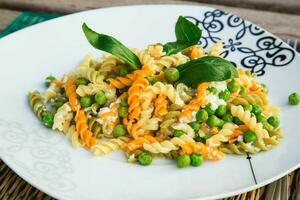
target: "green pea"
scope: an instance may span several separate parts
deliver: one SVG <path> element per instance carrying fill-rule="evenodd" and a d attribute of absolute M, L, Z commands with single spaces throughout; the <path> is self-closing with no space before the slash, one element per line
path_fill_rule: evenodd
<path fill-rule="evenodd" d="M 152 162 L 152 157 L 149 153 L 143 152 L 141 153 L 140 153 L 138 157 L 138 161 L 141 165 L 146 166 L 151 164 Z"/>
<path fill-rule="evenodd" d="M 180 168 L 184 168 L 190 166 L 191 162 L 191 160 L 189 156 L 187 155 L 180 155 L 182 156 L 178 156 L 177 159 L 177 166 Z"/>
<path fill-rule="evenodd" d="M 251 131 L 247 131 L 243 136 L 244 143 L 245 142 L 247 143 L 251 142 L 255 142 L 257 139 L 257 137 L 255 133 Z"/>
<path fill-rule="evenodd" d="M 107 99 L 104 92 L 103 91 L 99 91 L 95 96 L 94 98 L 96 102 L 100 105 L 104 105 L 106 103 Z"/>
<path fill-rule="evenodd" d="M 243 105 L 244 110 L 246 111 L 250 111 L 251 113 L 252 109 L 252 105 L 248 104 L 247 105 Z"/>
<path fill-rule="evenodd" d="M 76 80 L 77 84 L 78 85 L 87 85 L 89 82 L 87 79 L 81 77 L 77 78 L 77 82 Z"/>
<path fill-rule="evenodd" d="M 236 92 L 238 91 L 240 87 L 236 81 L 234 80 L 231 81 L 227 84 L 227 88 L 231 93 Z"/>
<path fill-rule="evenodd" d="M 262 113 L 262 110 L 260 106 L 256 105 L 252 105 L 252 111 L 251 112 L 256 115 L 257 115 Z"/>
<path fill-rule="evenodd" d="M 255 115 L 258 122 L 263 122 L 261 123 L 266 122 L 267 122 L 267 120 L 261 113 L 256 115 Z"/>
<path fill-rule="evenodd" d="M 233 117 L 233 123 L 237 125 L 242 125 L 243 123 L 239 118 L 235 117 Z"/>
<path fill-rule="evenodd" d="M 233 120 L 233 118 L 231 114 L 228 113 L 226 114 L 221 118 L 226 122 L 232 122 Z"/>
<path fill-rule="evenodd" d="M 150 83 L 151 84 L 153 85 L 154 84 L 159 81 L 160 81 L 158 78 L 154 77 L 147 77 L 147 79 Z"/>
<path fill-rule="evenodd" d="M 196 133 L 197 132 L 200 130 L 201 126 L 198 122 L 194 121 L 195 122 L 190 122 L 189 124 L 193 129 Z"/>
<path fill-rule="evenodd" d="M 179 78 L 179 71 L 175 68 L 167 68 L 164 72 L 164 76 L 166 80 L 168 83 L 172 83 L 176 82 Z"/>
<path fill-rule="evenodd" d="M 113 133 L 114 137 L 120 137 L 125 136 L 127 132 L 125 128 L 122 124 L 119 124 L 114 128 Z"/>
<path fill-rule="evenodd" d="M 181 130 L 175 130 L 175 133 L 174 131 L 173 137 L 180 137 L 185 134 L 186 134 L 186 132 Z"/>
<path fill-rule="evenodd" d="M 43 115 L 43 122 L 45 126 L 51 128 L 53 125 L 53 121 L 54 117 L 52 113 L 48 112 L 45 112 Z"/>
<path fill-rule="evenodd" d="M 206 122 L 208 118 L 208 114 L 206 110 L 202 109 L 200 109 L 196 114 L 196 118 L 197 122 Z"/>
<path fill-rule="evenodd" d="M 230 96 L 230 91 L 227 89 L 225 89 L 225 90 L 219 93 L 219 98 L 225 100 L 225 101 L 229 100 Z"/>
<path fill-rule="evenodd" d="M 269 124 L 275 128 L 278 128 L 280 124 L 280 119 L 279 118 L 275 116 L 270 116 L 272 117 L 269 117 L 267 121 L 268 121 Z"/>
<path fill-rule="evenodd" d="M 192 154 L 190 157 L 191 161 L 191 165 L 195 167 L 202 165 L 202 164 L 204 160 L 202 156 L 197 154 Z"/>
<path fill-rule="evenodd" d="M 207 122 L 208 126 L 212 128 L 213 127 L 222 127 L 224 125 L 224 121 L 220 119 L 216 116 L 215 115 L 211 115 L 208 119 Z"/>
<path fill-rule="evenodd" d="M 66 102 L 60 101 L 56 101 L 58 102 L 54 102 L 52 106 L 53 109 L 57 110 Z"/>
<path fill-rule="evenodd" d="M 92 99 L 90 97 L 86 96 L 87 97 L 81 97 L 80 99 L 80 103 L 83 108 L 86 108 L 91 106 L 92 104 Z"/>
<path fill-rule="evenodd" d="M 295 93 L 290 94 L 288 98 L 289 104 L 292 105 L 298 105 L 300 102 L 300 95 L 299 94 L 295 92 Z"/>
<path fill-rule="evenodd" d="M 215 112 L 211 107 L 210 103 L 209 105 L 206 106 L 205 109 L 209 116 L 214 114 Z"/>
<path fill-rule="evenodd" d="M 267 94 L 268 94 L 269 90 L 268 86 L 265 84 L 261 84 L 262 88 L 262 91 Z"/>
<path fill-rule="evenodd" d="M 118 110 L 119 116 L 123 118 L 127 116 L 128 115 L 128 111 L 127 107 L 121 106 L 120 106 Z"/>
<path fill-rule="evenodd" d="M 57 79 L 53 76 L 51 75 L 47 77 L 46 76 L 45 83 L 47 87 L 49 87 L 51 83 L 55 81 Z"/>
<path fill-rule="evenodd" d="M 216 110 L 216 112 L 215 112 L 218 117 L 221 117 L 225 115 L 227 110 L 226 106 L 224 105 L 220 105 Z"/>
<path fill-rule="evenodd" d="M 122 65 L 119 71 L 119 75 L 122 76 L 126 76 L 126 75 L 131 73 L 131 71 L 129 67 L 124 65 L 123 67 Z"/>
<path fill-rule="evenodd" d="M 123 98 L 120 100 L 120 106 L 127 107 L 128 105 L 127 99 Z"/>
<path fill-rule="evenodd" d="M 246 95 L 246 89 L 244 87 L 240 87 L 240 89 L 239 94 L 243 96 Z"/>
<path fill-rule="evenodd" d="M 214 87 L 210 87 L 209 86 L 208 91 L 213 94 L 217 94 L 218 93 L 218 89 Z"/>

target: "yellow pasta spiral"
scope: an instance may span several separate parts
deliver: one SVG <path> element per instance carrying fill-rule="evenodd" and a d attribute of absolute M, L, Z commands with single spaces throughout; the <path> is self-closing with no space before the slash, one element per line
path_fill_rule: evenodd
<path fill-rule="evenodd" d="M 123 148 L 124 144 L 129 140 L 127 137 L 120 137 L 122 138 L 117 138 L 111 139 L 107 141 L 101 142 L 91 147 L 91 152 L 96 156 L 100 156 L 105 155 L 111 152 L 116 151 L 122 148 Z"/>
<path fill-rule="evenodd" d="M 256 118 L 251 116 L 251 114 L 249 111 L 245 111 L 242 106 L 236 106 L 232 105 L 231 108 L 231 113 L 234 117 L 238 117 L 244 124 L 248 126 L 248 128 L 256 134 L 259 140 L 260 140 L 263 138 L 268 138 L 269 136 L 267 130 L 263 129 L 263 124 L 259 122 L 257 122 Z"/>
<path fill-rule="evenodd" d="M 70 140 L 74 148 L 78 148 L 82 146 L 82 142 L 81 142 L 79 134 L 76 130 L 76 129 L 75 125 L 73 125 L 67 130 L 66 134 Z"/>
<path fill-rule="evenodd" d="M 154 110 L 155 116 L 160 117 L 161 117 L 168 113 L 167 107 L 168 105 L 167 97 L 164 95 L 159 95 L 157 99 L 155 101 L 155 112 Z"/>
<path fill-rule="evenodd" d="M 219 132 L 208 139 L 206 140 L 206 144 L 209 146 L 213 147 L 217 147 L 221 145 L 222 142 L 227 142 L 232 134 L 233 134 L 233 132 L 237 127 L 237 126 L 231 123 L 225 123 L 223 127 Z"/>

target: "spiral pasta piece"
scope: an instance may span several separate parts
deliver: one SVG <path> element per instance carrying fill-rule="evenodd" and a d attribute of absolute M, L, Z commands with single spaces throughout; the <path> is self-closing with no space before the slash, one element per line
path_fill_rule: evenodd
<path fill-rule="evenodd" d="M 103 72 L 111 72 L 113 68 L 117 66 L 118 62 L 120 62 L 120 61 L 116 56 L 110 55 L 108 56 L 103 56 L 103 62 L 98 65 L 97 68 L 99 73 L 101 74 Z"/>
<path fill-rule="evenodd" d="M 207 146 L 202 143 L 197 142 L 196 145 L 198 145 L 200 149 L 199 153 L 202 155 L 203 155 L 204 158 L 212 160 L 218 160 L 222 159 L 225 155 L 224 153 L 216 148 Z"/>
<path fill-rule="evenodd" d="M 249 94 L 242 96 L 238 96 L 234 98 L 230 101 L 231 104 L 236 105 L 247 105 L 249 104 L 254 105 L 265 106 L 269 104 L 268 100 L 265 95 L 261 96 L 254 94 Z"/>
<path fill-rule="evenodd" d="M 158 140 L 154 137 L 150 135 L 143 135 L 145 136 L 132 140 L 129 142 L 124 146 L 124 150 L 127 152 L 131 152 L 138 149 L 141 149 L 145 143 L 151 144 L 152 143 L 157 141 Z"/>
<path fill-rule="evenodd" d="M 122 89 L 128 86 L 131 86 L 134 81 L 136 77 L 134 74 L 130 74 L 126 75 L 126 77 L 118 77 L 114 79 L 108 79 L 108 82 L 109 80 L 111 86 L 115 88 Z"/>
<path fill-rule="evenodd" d="M 103 84 L 103 81 L 104 77 L 100 72 L 95 70 L 96 69 L 90 68 L 80 68 L 76 70 L 76 75 L 79 77 L 81 77 L 86 79 L 95 84 Z"/>
<path fill-rule="evenodd" d="M 139 96 L 143 91 L 149 83 L 148 82 L 145 78 L 141 77 L 138 77 L 134 82 L 132 86 L 129 88 L 128 93 L 128 100 L 129 108 L 128 110 L 130 114 L 129 115 L 129 119 L 134 120 L 139 118 L 141 113 L 141 107 L 140 103 Z"/>
<path fill-rule="evenodd" d="M 144 142 L 143 144 L 143 148 L 148 151 L 155 154 L 162 153 L 168 153 L 173 150 L 177 150 L 177 149 L 181 148 L 181 154 L 185 154 L 200 153 L 202 154 L 204 158 L 214 160 L 219 160 L 223 158 L 224 157 L 224 153 L 215 148 L 207 146 L 202 143 L 195 142 L 190 136 L 184 134 L 180 137 L 175 137 L 169 140 L 167 140 L 160 142 L 155 141 L 149 142 Z"/>
<path fill-rule="evenodd" d="M 40 96 L 43 98 L 45 105 L 47 103 L 52 99 L 58 95 L 56 91 L 54 90 L 49 90 L 49 89 Z"/>
<path fill-rule="evenodd" d="M 223 127 L 219 132 L 208 139 L 206 140 L 206 144 L 209 146 L 213 147 L 217 147 L 221 145 L 222 142 L 227 142 L 232 134 L 233 134 L 233 132 L 238 126 L 231 123 L 225 123 Z"/>
<path fill-rule="evenodd" d="M 252 117 L 250 112 L 249 111 L 245 111 L 242 106 L 236 106 L 232 105 L 231 108 L 231 113 L 234 117 L 238 117 L 244 124 L 248 126 L 250 130 L 254 132 L 257 136 L 258 140 L 260 140 L 263 138 L 268 138 L 269 136 L 267 130 L 263 129 L 263 127 L 262 123 L 258 122 L 257 121 L 255 117 Z"/>
<path fill-rule="evenodd" d="M 187 91 L 189 90 L 187 86 L 185 84 L 181 83 L 179 83 L 178 85 L 177 83 L 176 90 L 183 101 L 186 102 L 190 101 L 192 98 L 193 97 L 189 94 L 188 93 Z"/>
<path fill-rule="evenodd" d="M 162 69 L 165 67 L 167 68 L 171 67 L 175 67 L 182 64 L 187 62 L 189 59 L 189 58 L 181 53 L 178 53 L 173 55 L 160 57 L 160 59 L 154 61 L 154 64 Z"/>
<path fill-rule="evenodd" d="M 168 104 L 167 97 L 164 95 L 159 95 L 157 99 L 155 101 L 155 116 L 160 117 L 161 117 L 167 114 L 168 112 L 167 108 Z"/>
<path fill-rule="evenodd" d="M 209 87 L 209 83 L 202 83 L 198 85 L 197 90 L 197 95 L 196 99 L 191 100 L 188 105 L 186 105 L 180 114 L 179 117 L 180 120 L 186 119 L 190 119 L 192 118 L 193 112 L 197 112 L 200 108 L 201 107 L 206 106 L 208 103 L 205 97 L 206 97 L 207 93 L 207 88 Z"/>
<path fill-rule="evenodd" d="M 140 51 L 137 49 L 132 49 L 132 50 L 139 59 L 142 65 L 150 65 L 152 66 L 154 62 L 154 58 L 150 55 L 148 51 L 142 50 L 144 51 Z"/>
<path fill-rule="evenodd" d="M 46 110 L 46 106 L 45 105 L 42 97 L 38 91 L 33 91 L 35 92 L 30 92 L 28 98 L 29 96 L 29 103 L 32 110 L 38 118 L 39 119 L 41 120 L 43 118 L 43 114 Z"/>
<path fill-rule="evenodd" d="M 154 93 L 155 94 L 164 95 L 168 97 L 168 98 L 171 102 L 180 106 L 182 106 L 184 105 L 184 101 L 180 98 L 180 96 L 176 90 L 173 86 L 174 85 L 168 84 L 164 84 L 161 82 L 157 82 L 153 85 L 149 86 L 149 87 Z"/>
<path fill-rule="evenodd" d="M 76 88 L 76 93 L 81 97 L 87 96 L 91 96 L 94 95 L 101 90 L 107 89 L 106 88 L 106 86 L 101 84 L 102 85 L 90 83 L 87 85 L 79 85 L 77 89 Z"/>
<path fill-rule="evenodd" d="M 116 151 L 122 148 L 123 148 L 124 144 L 129 140 L 127 137 L 123 137 L 119 138 L 116 138 L 108 140 L 109 141 L 100 142 L 97 144 L 91 147 L 91 152 L 96 156 L 100 156 L 105 155 L 111 152 Z"/>
<path fill-rule="evenodd" d="M 74 148 L 78 148 L 82 146 L 82 142 L 81 142 L 79 134 L 76 130 L 76 129 L 75 125 L 71 125 L 73 126 L 70 126 L 66 133 L 66 134 L 70 140 L 72 144 L 72 145 Z"/>
<path fill-rule="evenodd" d="M 78 105 L 77 95 L 76 90 L 76 85 L 75 78 L 73 77 L 69 77 L 69 78 L 66 83 L 65 86 L 66 94 L 69 99 L 69 104 L 72 110 L 74 111 L 78 108 L 76 107 L 80 107 L 80 105 Z"/>
<path fill-rule="evenodd" d="M 82 61 L 78 66 L 78 68 L 89 68 L 92 61 L 92 56 L 90 55 L 86 55 Z"/>
<path fill-rule="evenodd" d="M 102 137 L 103 136 L 102 129 L 100 124 L 95 117 L 91 116 L 89 116 L 87 122 L 88 120 L 87 125 L 88 123 L 88 128 L 92 133 L 93 137 L 97 138 L 98 139 Z"/>
<path fill-rule="evenodd" d="M 172 150 L 176 150 L 180 148 L 171 142 L 171 141 L 166 140 L 160 143 L 158 142 L 150 143 L 152 144 L 144 143 L 143 146 L 144 150 L 148 151 L 154 154 L 160 154 L 158 153 L 166 154 L 172 151 Z"/>
<path fill-rule="evenodd" d="M 80 137 L 84 145 L 89 148 L 95 145 L 97 142 L 96 138 L 93 137 L 91 131 L 88 130 L 87 120 L 85 114 L 86 113 L 82 110 L 77 109 L 79 110 L 76 111 L 75 120 L 76 126 L 76 130 L 80 135 Z"/>

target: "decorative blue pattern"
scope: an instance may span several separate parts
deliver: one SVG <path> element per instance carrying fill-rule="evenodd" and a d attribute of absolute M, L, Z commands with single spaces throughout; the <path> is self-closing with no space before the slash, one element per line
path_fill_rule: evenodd
<path fill-rule="evenodd" d="M 203 18 L 199 19 L 191 16 L 186 16 L 186 18 L 193 22 L 202 29 L 203 33 L 200 43 L 204 49 L 205 48 L 221 40 L 220 36 L 221 31 L 228 28 L 233 35 L 222 35 L 224 51 L 222 53 L 223 57 L 229 57 L 230 53 L 238 51 L 242 54 L 242 59 L 240 59 L 240 63 L 234 63 L 254 72 L 259 76 L 265 75 L 265 69 L 267 66 L 280 67 L 284 66 L 292 62 L 295 56 L 294 50 L 283 46 L 283 42 L 265 33 L 265 31 L 259 27 L 252 24 L 234 15 L 219 10 L 205 11 Z M 256 44 L 254 45 L 247 43 L 243 43 L 246 37 L 255 37 Z M 253 46 L 246 46 L 251 45 Z"/>

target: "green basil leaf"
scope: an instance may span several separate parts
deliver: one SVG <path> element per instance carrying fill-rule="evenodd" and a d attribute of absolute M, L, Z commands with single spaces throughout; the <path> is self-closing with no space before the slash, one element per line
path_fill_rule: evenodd
<path fill-rule="evenodd" d="M 100 34 L 96 32 L 91 29 L 84 23 L 83 22 L 82 29 L 87 39 L 92 46 L 97 49 L 110 53 L 115 56 L 119 58 L 131 66 L 133 69 L 137 69 L 141 68 L 141 64 L 138 57 L 130 50 L 120 42 L 116 39 L 110 36 L 104 34 Z"/>
<path fill-rule="evenodd" d="M 175 54 L 185 49 L 186 49 L 191 46 L 195 45 L 194 43 L 190 42 L 170 42 L 166 44 L 163 47 L 163 51 L 166 52 L 166 56 L 170 55 Z"/>
<path fill-rule="evenodd" d="M 170 42 L 164 45 L 163 47 L 163 51 L 166 52 L 166 55 L 170 55 L 175 54 L 191 46 L 196 45 L 199 41 L 201 37 L 202 32 L 197 25 L 193 24 L 193 23 L 181 16 L 180 16 L 177 21 L 175 27 L 176 41 L 174 42 Z"/>
<path fill-rule="evenodd" d="M 178 81 L 183 83 L 189 86 L 195 86 L 199 83 L 203 82 L 222 81 L 233 78 L 238 77 L 238 74 L 236 69 L 234 65 L 230 62 L 222 58 L 218 57 L 211 56 L 207 56 L 194 60 L 190 61 L 177 67 L 179 71 L 180 75 L 180 77 Z"/>

